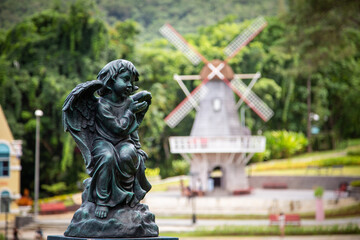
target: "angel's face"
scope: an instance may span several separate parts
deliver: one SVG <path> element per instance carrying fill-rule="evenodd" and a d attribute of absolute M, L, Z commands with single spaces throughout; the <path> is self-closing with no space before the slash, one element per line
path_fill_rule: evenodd
<path fill-rule="evenodd" d="M 118 97 L 125 98 L 129 96 L 133 91 L 133 79 L 132 75 L 129 71 L 125 71 L 117 75 L 117 76 L 115 79 L 113 87 L 113 91 Z"/>

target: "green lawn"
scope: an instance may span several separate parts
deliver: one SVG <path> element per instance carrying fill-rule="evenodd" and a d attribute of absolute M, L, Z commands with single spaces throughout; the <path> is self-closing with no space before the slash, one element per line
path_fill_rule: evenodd
<path fill-rule="evenodd" d="M 359 142 L 354 142 L 345 149 L 327 151 L 306 153 L 286 159 L 276 159 L 263 162 L 260 162 L 249 165 L 246 169 L 248 175 L 259 176 L 267 176 L 269 175 L 273 176 L 277 175 L 282 176 L 360 176 L 360 157 L 358 154 L 360 151 L 360 145 L 355 145 Z M 343 165 L 343 168 L 334 168 L 333 165 Z M 309 168 L 309 166 L 318 166 L 320 169 Z"/>
<path fill-rule="evenodd" d="M 180 179 L 176 179 L 172 181 L 153 181 L 155 182 L 150 181 L 150 182 L 152 186 L 151 192 L 160 191 L 165 191 L 173 189 L 178 189 L 180 192 Z M 189 185 L 189 179 L 188 177 L 184 177 L 183 180 L 183 185 L 185 186 Z"/>
<path fill-rule="evenodd" d="M 195 231 L 189 232 L 161 232 L 161 235 L 165 236 L 182 238 L 183 237 L 211 237 L 218 236 L 220 240 L 223 236 L 280 236 L 279 226 L 233 226 L 227 225 L 225 226 L 220 226 L 213 228 L 196 228 Z M 323 235 L 346 234 L 360 234 L 360 228 L 355 224 L 351 224 L 343 226 L 334 225 L 322 226 L 285 226 L 285 236 L 294 235 Z"/>
<path fill-rule="evenodd" d="M 296 169 L 273 170 L 266 170 L 260 171 L 252 170 L 248 166 L 247 170 L 247 174 L 250 176 L 305 176 L 360 176 L 360 166 L 344 166 L 343 169 L 321 168 L 319 169 L 321 170 L 311 169 L 307 170 L 306 168 Z"/>
<path fill-rule="evenodd" d="M 326 151 L 319 151 L 315 152 L 305 153 L 291 157 L 290 159 L 295 160 L 303 160 L 308 159 L 310 160 L 319 158 L 323 158 L 329 156 L 337 156 L 346 155 L 346 150 L 330 150 Z"/>

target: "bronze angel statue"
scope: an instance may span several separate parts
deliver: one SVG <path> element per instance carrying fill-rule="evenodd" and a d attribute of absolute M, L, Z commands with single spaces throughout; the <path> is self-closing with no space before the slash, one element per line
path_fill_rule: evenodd
<path fill-rule="evenodd" d="M 145 176 L 145 160 L 149 157 L 141 148 L 137 131 L 151 103 L 151 93 L 144 91 L 133 94 L 139 88 L 134 84 L 138 81 L 139 75 L 133 64 L 127 60 L 119 59 L 107 64 L 99 73 L 97 79 L 80 84 L 73 89 L 66 99 L 63 108 L 63 119 L 64 129 L 73 136 L 83 156 L 89 177 L 87 201 L 95 204 L 95 216 L 99 219 L 106 219 L 110 209 L 119 205 L 126 205 L 132 208 L 140 202 L 151 187 Z"/>

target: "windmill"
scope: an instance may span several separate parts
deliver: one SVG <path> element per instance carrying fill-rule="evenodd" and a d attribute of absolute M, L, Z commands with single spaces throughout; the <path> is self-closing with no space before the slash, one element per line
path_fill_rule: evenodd
<path fill-rule="evenodd" d="M 265 148 L 265 138 L 261 136 L 251 136 L 248 129 L 241 125 L 238 118 L 238 109 L 244 101 L 265 123 L 272 117 L 273 112 L 251 89 L 260 77 L 260 73 L 252 74 L 235 74 L 228 63 L 234 56 L 268 25 L 263 17 L 259 17 L 227 46 L 224 51 L 227 57 L 224 61 L 217 59 L 209 61 L 191 46 L 169 23 L 160 28 L 160 33 L 179 50 L 196 66 L 201 62 L 205 64 L 199 75 L 188 75 L 184 76 L 174 75 L 174 78 L 187 96 L 164 120 L 173 129 L 194 107 L 197 111 L 190 137 L 173 137 L 169 139 L 171 152 L 180 154 L 191 162 L 191 172 L 201 184 L 206 191 L 212 188 L 208 183 L 209 178 L 214 180 L 217 187 L 232 192 L 249 188 L 245 172 L 245 166 L 255 152 L 263 152 Z M 200 84 L 190 93 L 183 82 L 189 80 L 201 80 Z M 211 172 L 215 169 L 221 169 L 221 175 L 212 176 Z M 240 100 L 236 104 L 233 91 L 239 96 Z M 241 79 L 252 79 L 248 86 Z"/>

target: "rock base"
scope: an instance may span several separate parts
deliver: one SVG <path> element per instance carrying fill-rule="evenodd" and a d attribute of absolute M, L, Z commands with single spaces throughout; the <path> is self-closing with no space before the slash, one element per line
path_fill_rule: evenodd
<path fill-rule="evenodd" d="M 144 238 L 97 238 L 97 240 L 179 240 L 179 238 L 173 237 L 148 237 Z M 89 240 L 86 238 L 68 237 L 64 236 L 52 235 L 47 236 L 47 240 Z"/>
<path fill-rule="evenodd" d="M 107 218 L 103 219 L 97 218 L 94 213 L 96 206 L 93 202 L 84 202 L 81 206 L 75 213 L 71 222 L 64 234 L 66 237 L 87 238 L 122 238 L 131 237 L 129 238 L 157 237 L 159 233 L 158 227 L 155 223 L 155 218 L 154 214 L 150 213 L 147 205 L 139 204 L 132 208 L 128 206 L 118 206 L 110 209 Z"/>
<path fill-rule="evenodd" d="M 75 213 L 71 222 L 64 234 L 67 239 L 80 238 L 127 238 L 144 238 L 149 239 L 149 237 L 158 237 L 159 233 L 159 229 L 155 222 L 155 215 L 150 212 L 147 205 L 143 204 L 137 204 L 134 208 L 127 205 L 119 205 L 110 209 L 106 218 L 99 218 L 95 216 L 96 203 L 88 201 L 89 185 L 91 178 L 86 179 L 84 182 L 85 188 L 82 195 L 82 205 Z"/>

